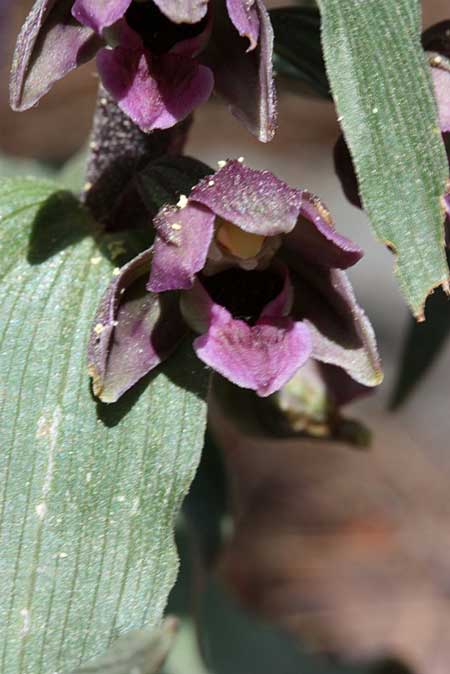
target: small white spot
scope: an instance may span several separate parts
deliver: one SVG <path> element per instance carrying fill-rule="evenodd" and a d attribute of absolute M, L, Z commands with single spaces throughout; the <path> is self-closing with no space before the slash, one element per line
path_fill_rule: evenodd
<path fill-rule="evenodd" d="M 25 608 L 21 609 L 20 614 L 21 615 L 23 619 L 23 623 L 21 631 L 21 636 L 24 637 L 29 633 L 31 624 L 31 617 L 29 609 Z"/>
<path fill-rule="evenodd" d="M 171 225 L 171 229 L 177 231 L 181 230 L 182 228 L 180 223 L 174 223 Z"/>
<path fill-rule="evenodd" d="M 92 183 L 90 182 L 86 182 L 83 188 L 85 192 L 89 191 L 92 187 Z"/>
<path fill-rule="evenodd" d="M 186 207 L 188 203 L 188 199 L 185 194 L 181 194 L 177 203 L 178 208 L 180 208 L 181 209 Z"/>
<path fill-rule="evenodd" d="M 375 107 L 372 109 L 372 113 L 375 114 L 379 113 L 378 112 L 378 108 L 376 107 Z"/>
<path fill-rule="evenodd" d="M 219 160 L 217 163 L 217 165 L 220 167 L 218 168 L 222 168 L 226 166 L 227 162 L 226 160 Z"/>
<path fill-rule="evenodd" d="M 104 331 L 105 327 L 102 323 L 98 323 L 94 326 L 94 330 L 95 334 L 99 335 Z"/>
<path fill-rule="evenodd" d="M 92 477 L 92 471 L 91 473 L 90 471 L 86 473 L 86 478 L 85 476 L 86 483 L 89 483 L 91 481 Z"/>
<path fill-rule="evenodd" d="M 244 163 L 245 159 L 243 156 L 241 156 L 236 160 L 240 163 Z"/>
<path fill-rule="evenodd" d="M 100 99 L 100 103 L 102 106 L 106 106 L 108 102 L 107 99 L 108 98 L 103 97 Z"/>
<path fill-rule="evenodd" d="M 68 554 L 64 552 L 60 552 L 58 556 L 60 559 L 64 559 L 68 557 Z"/>
<path fill-rule="evenodd" d="M 118 267 L 114 268 L 114 269 L 112 273 L 113 276 L 118 276 L 120 273 L 120 269 L 121 268 Z"/>
<path fill-rule="evenodd" d="M 116 498 L 117 501 L 120 502 L 124 502 L 125 500 L 125 496 L 123 495 L 118 495 Z"/>
<path fill-rule="evenodd" d="M 35 508 L 35 511 L 37 515 L 41 520 L 45 518 L 47 511 L 47 507 L 45 501 L 41 503 L 37 504 Z"/>
<path fill-rule="evenodd" d="M 117 320 L 113 320 L 115 321 L 112 321 L 112 326 L 117 327 L 119 323 Z"/>
<path fill-rule="evenodd" d="M 208 181 L 208 186 L 212 187 L 213 185 L 214 187 L 215 181 L 211 179 L 211 180 Z"/>
<path fill-rule="evenodd" d="M 101 261 L 101 256 L 95 256 L 90 259 L 91 264 L 96 265 L 100 263 Z"/>
<path fill-rule="evenodd" d="M 89 144 L 90 149 L 95 150 L 97 150 L 99 147 L 97 143 L 93 141 Z"/>

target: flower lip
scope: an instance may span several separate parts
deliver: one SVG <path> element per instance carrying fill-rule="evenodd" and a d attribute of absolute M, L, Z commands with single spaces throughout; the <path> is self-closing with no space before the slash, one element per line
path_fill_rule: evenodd
<path fill-rule="evenodd" d="M 274 267 L 264 270 L 247 271 L 234 267 L 210 276 L 200 275 L 200 280 L 213 302 L 227 309 L 234 319 L 244 320 L 249 325 L 254 325 L 263 312 L 264 308 L 274 300 L 282 292 L 284 284 L 283 275 Z"/>
<path fill-rule="evenodd" d="M 166 53 L 180 42 L 191 41 L 200 36 L 206 30 L 209 19 L 207 14 L 200 22 L 192 24 L 185 23 L 177 24 L 172 21 L 150 0 L 145 2 L 132 2 L 125 15 L 128 25 L 141 37 L 144 47 L 154 54 Z"/>

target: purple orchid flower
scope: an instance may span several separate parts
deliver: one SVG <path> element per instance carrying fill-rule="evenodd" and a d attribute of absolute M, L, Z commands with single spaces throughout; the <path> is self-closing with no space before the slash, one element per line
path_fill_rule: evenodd
<path fill-rule="evenodd" d="M 96 56 L 97 66 L 103 85 L 116 100 L 123 111 L 144 131 L 169 128 L 183 119 L 210 96 L 213 88 L 229 102 L 233 111 L 261 141 L 269 141 L 274 133 L 276 122 L 276 105 L 272 73 L 273 32 L 268 14 L 261 0 L 225 0 L 218 0 L 213 4 L 202 0 L 37 0 L 19 35 L 12 70 L 10 87 L 12 108 L 21 111 L 32 106 L 60 79 L 75 68 Z"/>
<path fill-rule="evenodd" d="M 437 106 L 439 126 L 442 134 L 450 167 L 450 62 L 448 58 L 450 54 L 450 21 L 444 21 L 429 28 L 422 34 L 422 43 L 427 52 L 430 71 L 434 87 L 434 92 Z M 359 192 L 358 182 L 351 155 L 342 133 L 334 146 L 334 158 L 335 170 L 347 199 L 350 203 L 358 208 L 363 208 Z M 444 201 L 448 219 L 450 213 L 450 194 L 445 194 Z"/>
<path fill-rule="evenodd" d="M 228 162 L 213 175 L 202 180 L 175 206 L 164 206 L 154 221 L 156 233 L 153 247 L 130 262 L 120 271 L 105 294 L 96 318 L 89 349 L 90 374 L 93 378 L 94 392 L 105 402 L 114 402 L 137 381 L 169 355 L 190 330 L 198 334 L 193 343 L 196 354 L 204 363 L 238 386 L 251 389 L 261 396 L 267 396 L 278 390 L 312 358 L 327 369 L 327 379 L 338 384 L 337 396 L 343 401 L 359 389 L 376 385 L 382 378 L 373 330 L 363 311 L 357 303 L 344 269 L 356 263 L 363 253 L 357 246 L 336 232 L 329 213 L 321 202 L 306 191 L 293 189 L 267 171 L 253 170 L 234 160 Z"/>

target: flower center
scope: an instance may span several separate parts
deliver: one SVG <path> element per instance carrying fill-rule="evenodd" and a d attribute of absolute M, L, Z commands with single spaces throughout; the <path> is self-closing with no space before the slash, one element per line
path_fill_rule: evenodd
<path fill-rule="evenodd" d="M 272 269 L 248 271 L 237 268 L 231 268 L 225 271 L 209 276 L 201 275 L 201 281 L 214 302 L 226 308 L 234 317 L 245 321 L 251 325 L 255 323 L 266 305 L 280 293 L 283 287 L 283 279 L 281 275 Z"/>
<path fill-rule="evenodd" d="M 206 17 L 199 22 L 194 24 L 175 24 L 161 12 L 154 2 L 150 0 L 134 0 L 129 7 L 125 15 L 128 24 L 142 39 L 146 48 L 151 52 L 155 54 L 167 53 L 176 43 L 198 36 L 204 29 L 207 21 Z"/>
<path fill-rule="evenodd" d="M 256 234 L 252 234 L 244 231 L 232 223 L 221 218 L 217 218 L 218 226 L 216 232 L 216 240 L 229 252 L 239 258 L 244 260 L 256 257 L 261 250 L 266 237 Z"/>

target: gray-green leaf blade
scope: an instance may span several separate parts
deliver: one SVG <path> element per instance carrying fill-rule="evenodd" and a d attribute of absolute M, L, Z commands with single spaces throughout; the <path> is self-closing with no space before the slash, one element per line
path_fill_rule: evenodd
<path fill-rule="evenodd" d="M 420 43 L 420 8 L 417 0 L 320 0 L 322 23 L 322 39 L 328 75 L 343 129 L 356 167 L 362 199 L 377 237 L 392 247 L 398 255 L 396 271 L 401 288 L 415 315 L 421 319 L 426 297 L 434 287 L 447 283 L 448 271 L 444 251 L 443 215 L 441 198 L 444 193 L 448 174 L 448 166 L 438 125 L 430 75 Z"/>
<path fill-rule="evenodd" d="M 3 181 L 0 190 L 0 242 L 4 263 L 1 273 L 3 299 L 0 311 L 1 452 L 0 457 L 0 568 L 3 586 L 0 601 L 0 671 L 4 674 L 66 674 L 94 656 L 102 654 L 115 638 L 131 629 L 159 624 L 179 564 L 173 540 L 173 521 L 198 465 L 204 433 L 206 373 L 192 357 L 190 348 L 182 349 L 145 385 L 139 386 L 115 406 L 98 405 L 91 396 L 86 367 L 86 347 L 92 315 L 116 264 L 102 256 L 91 235 L 91 223 L 74 198 L 66 193 L 55 193 L 53 184 L 15 179 Z M 105 242 L 105 250 L 117 251 L 118 242 Z"/>

